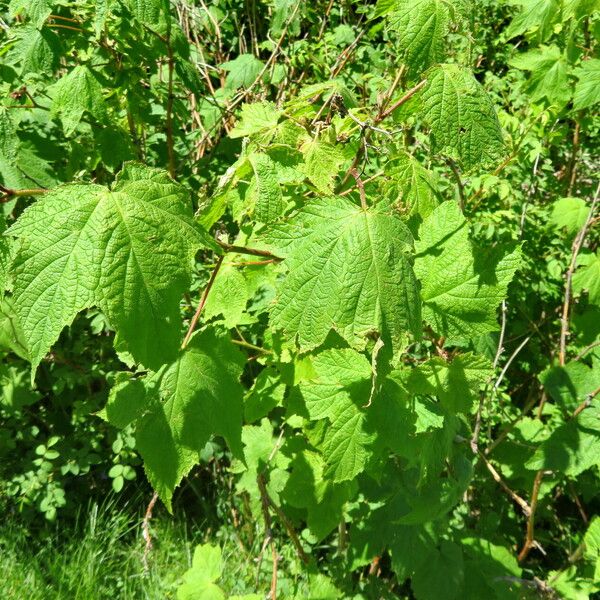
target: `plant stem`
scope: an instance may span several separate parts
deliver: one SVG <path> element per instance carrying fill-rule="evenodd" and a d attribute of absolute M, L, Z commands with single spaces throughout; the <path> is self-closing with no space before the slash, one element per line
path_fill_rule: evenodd
<path fill-rule="evenodd" d="M 531 549 L 535 544 L 534 536 L 535 514 L 537 508 L 539 492 L 544 474 L 544 470 L 540 470 L 536 474 L 533 485 L 531 497 L 530 512 L 527 523 L 527 527 L 526 538 L 523 547 L 518 556 L 518 561 L 521 562 L 527 557 Z"/>
<path fill-rule="evenodd" d="M 275 256 L 269 251 L 251 248 L 241 246 L 233 245 L 223 242 L 217 240 L 217 244 L 227 252 L 252 255 L 255 256 L 259 256 L 268 258 L 278 262 L 283 260 L 283 258 Z"/>
<path fill-rule="evenodd" d="M 426 85 L 427 81 L 428 80 L 424 80 L 409 90 L 397 101 L 388 108 L 378 115 L 375 119 L 376 124 L 382 121 L 395 111 L 398 108 L 409 100 L 420 90 Z"/>
<path fill-rule="evenodd" d="M 592 221 L 600 192 L 600 183 L 596 190 L 588 215 L 584 224 L 576 236 L 572 246 L 571 260 L 567 271 L 563 306 L 561 318 L 561 327 L 559 347 L 559 362 L 560 366 L 564 366 L 566 357 L 566 341 L 569 329 L 569 314 L 572 289 L 572 279 L 577 263 L 577 258 L 587 234 L 589 226 Z"/>
<path fill-rule="evenodd" d="M 206 303 L 207 298 L 222 264 L 224 257 L 223 255 L 218 258 L 206 287 L 202 295 L 196 311 L 191 320 L 188 330 L 182 343 L 181 348 L 183 349 L 187 346 L 197 324 L 199 318 Z"/>
<path fill-rule="evenodd" d="M 48 190 L 43 188 L 37 188 L 16 190 L 14 189 L 8 188 L 0 184 L 0 203 L 9 202 L 13 197 L 30 196 L 34 196 L 41 195 L 48 192 Z"/>
<path fill-rule="evenodd" d="M 262 500 L 268 508 L 270 506 L 277 515 L 284 526 L 295 548 L 300 559 L 307 565 L 310 561 L 309 556 L 307 556 L 291 523 L 279 506 L 277 506 L 268 493 L 265 480 L 263 475 L 259 473 L 257 480 Z M 269 520 L 269 527 L 270 525 L 270 518 Z"/>
<path fill-rule="evenodd" d="M 166 41 L 168 60 L 168 92 L 166 110 L 166 134 L 167 142 L 168 164 L 169 173 L 172 178 L 176 180 L 176 162 L 174 148 L 173 121 L 173 108 L 174 96 L 173 92 L 174 58 L 173 48 L 171 43 L 170 28 L 166 37 Z"/>
<path fill-rule="evenodd" d="M 232 339 L 231 342 L 242 347 L 250 349 L 259 352 L 267 354 L 273 354 L 273 352 L 250 343 L 243 340 L 240 340 Z"/>
<path fill-rule="evenodd" d="M 152 540 L 150 532 L 149 525 L 152 515 L 153 509 L 158 498 L 158 493 L 155 492 L 147 506 L 144 518 L 142 522 L 142 535 L 145 541 L 145 545 L 142 560 L 145 575 L 147 574 L 149 569 L 148 564 L 148 555 L 152 548 Z"/>

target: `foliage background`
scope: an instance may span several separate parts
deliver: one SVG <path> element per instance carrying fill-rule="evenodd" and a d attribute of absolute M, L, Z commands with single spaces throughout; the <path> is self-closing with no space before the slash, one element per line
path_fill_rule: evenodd
<path fill-rule="evenodd" d="M 477 256 L 521 252 L 518 272 L 506 290 L 493 295 L 486 317 L 493 325 L 460 341 L 456 330 L 441 331 L 430 316 L 423 340 L 408 347 L 401 366 L 423 374 L 423 365 L 476 353 L 495 368 L 459 390 L 416 381 L 423 438 L 399 453 L 424 456 L 414 475 L 399 458 L 369 462 L 370 475 L 353 472 L 350 481 L 328 483 L 307 503 L 303 496 L 323 468 L 320 455 L 301 445 L 297 395 L 314 365 L 303 363 L 268 326 L 269 307 L 280 286 L 276 264 L 259 264 L 264 258 L 230 254 L 207 299 L 200 322 L 235 339 L 244 355 L 245 463 L 234 458 L 221 438 L 212 438 L 199 454 L 200 462 L 175 492 L 172 509 L 183 521 L 204 525 L 193 540 L 228 547 L 232 539 L 243 549 L 242 585 L 226 577 L 221 583 L 227 594 L 269 591 L 272 557 L 263 547 L 265 523 L 256 476 L 261 474 L 276 507 L 282 506 L 310 561 L 304 566 L 282 517 L 273 511 L 281 597 L 591 597 L 598 592 L 600 539 L 598 507 L 600 312 L 597 193 L 600 79 L 598 2 L 591 0 L 464 1 L 297 2 L 293 0 L 190 2 L 12 0 L 2 3 L 0 154 L 3 217 L 9 228 L 42 191 L 72 181 L 110 186 L 127 160 L 165 169 L 190 193 L 197 221 L 223 243 L 277 249 L 272 239 L 261 239 L 256 223 L 270 220 L 271 200 L 291 211 L 336 190 L 358 205 L 361 192 L 348 168 L 358 166 L 368 201 L 394 208 L 416 237 L 441 201 L 462 207 L 468 222 L 469 240 L 453 240 Z M 119 429 L 97 416 L 131 364 L 114 346 L 115 332 L 104 311 L 86 307 L 44 356 L 31 387 L 28 336 L 22 330 L 9 276 L 1 307 L 0 504 L 22 535 L 7 527 L 2 539 L 52 540 L 57 527 L 75 527 L 83 507 L 116 493 L 118 506 L 135 521 L 153 493 L 144 475 L 134 423 Z M 485 126 L 469 147 L 453 138 L 460 110 L 433 119 L 441 98 L 427 88 L 378 121 L 384 112 L 441 62 L 469 67 L 496 110 L 504 148 Z M 189 322 L 219 256 L 208 246 L 199 253 L 180 307 L 182 318 Z M 146 586 L 155 597 L 174 596 L 191 558 L 191 551 L 168 564 L 170 583 Z M 415 522 L 402 524 L 399 489 L 410 490 L 427 508 Z M 470 397 L 467 409 L 442 417 L 431 403 L 444 397 Z M 132 525 L 117 540 L 138 540 L 131 580 L 143 574 L 141 533 Z M 41 580 L 21 581 L 21 589 L 57 588 L 46 564 Z M 279 165 L 278 193 L 270 184 L 265 154 Z M 367 380 L 377 351 L 371 343 L 363 357 Z M 462 95 L 472 83 L 447 68 Z M 444 203 L 438 226 L 458 219 Z M 308 130 L 315 144 L 299 143 L 298 123 Z M 305 433 L 316 448 L 320 433 L 317 426 Z M 57 591 L 57 598 L 92 593 L 88 591 Z M 475 106 L 485 124 L 487 97 Z M 416 103 L 429 92 L 429 115 Z M 340 340 L 327 338 L 326 348 L 345 346 Z M 141 587 L 120 593 L 137 598 Z M 478 429 L 476 455 L 469 443 Z M 0 267 L 5 280 L 7 257 Z"/>

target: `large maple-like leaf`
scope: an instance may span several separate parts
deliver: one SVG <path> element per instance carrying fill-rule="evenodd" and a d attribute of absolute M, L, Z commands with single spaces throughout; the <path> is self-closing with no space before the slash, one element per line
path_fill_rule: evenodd
<path fill-rule="evenodd" d="M 114 386 L 103 414 L 110 422 L 120 427 L 133 423 L 136 429 L 136 446 L 144 461 L 144 468 L 154 488 L 168 507 L 174 490 L 191 468 L 199 462 L 201 452 L 213 434 L 224 437 L 235 456 L 241 457 L 242 407 L 243 388 L 239 380 L 244 364 L 244 356 L 227 338 L 217 336 L 211 329 L 194 335 L 188 345 L 173 362 L 154 374 L 141 379 L 124 378 Z"/>
<path fill-rule="evenodd" d="M 293 218 L 273 228 L 267 237 L 277 253 L 285 257 L 290 270 L 280 287 L 276 303 L 272 310 L 272 325 L 297 342 L 302 349 L 315 348 L 323 342 L 331 329 L 337 330 L 352 346 L 363 347 L 368 336 L 376 336 L 397 349 L 403 337 L 409 332 L 419 336 L 421 326 L 418 288 L 409 257 L 412 246 L 412 236 L 404 224 L 393 215 L 370 208 L 365 210 L 344 198 L 316 198 Z"/>
<path fill-rule="evenodd" d="M 156 369 L 176 356 L 180 338 L 179 301 L 189 282 L 192 255 L 199 246 L 211 243 L 204 231 L 195 226 L 191 218 L 191 207 L 185 190 L 161 171 L 131 164 L 121 173 L 112 189 L 90 184 L 67 185 L 56 189 L 28 208 L 8 232 L 19 239 L 19 249 L 12 265 L 13 293 L 16 310 L 26 335 L 33 371 L 64 329 L 82 309 L 96 305 L 103 310 L 118 333 L 118 346 L 130 352 L 135 360 L 150 368 Z"/>
<path fill-rule="evenodd" d="M 422 115 L 425 122 L 431 129 L 432 142 L 435 150 L 454 156 L 459 160 L 466 170 L 488 166 L 495 164 L 504 151 L 504 147 L 501 128 L 490 98 L 469 70 L 453 64 L 444 64 L 427 71 L 427 83 L 421 95 Z"/>
<path fill-rule="evenodd" d="M 374 440 L 374 434 L 365 429 L 366 407 L 370 399 L 372 370 L 368 360 L 353 350 L 348 348 L 325 350 L 312 358 L 314 374 L 309 380 L 301 383 L 300 387 L 309 417 L 313 421 L 325 420 L 319 445 L 326 463 L 325 475 L 335 481 L 351 480 L 365 468 L 365 464 L 370 454 L 368 446 Z"/>
<path fill-rule="evenodd" d="M 464 340 L 497 329 L 496 310 L 506 294 L 507 287 L 520 263 L 520 250 L 501 254 L 499 250 L 475 250 L 469 238 L 469 227 L 457 204 L 450 201 L 442 204 L 425 220 L 421 227 L 421 239 L 416 243 L 417 257 L 415 264 L 415 271 L 422 284 L 421 293 L 424 305 L 423 316 L 437 331 L 455 341 Z"/>

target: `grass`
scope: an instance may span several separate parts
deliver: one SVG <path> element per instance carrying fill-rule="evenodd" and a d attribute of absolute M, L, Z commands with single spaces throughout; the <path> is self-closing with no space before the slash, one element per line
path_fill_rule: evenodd
<path fill-rule="evenodd" d="M 40 531 L 33 535 L 22 525 L 14 523 L 5 524 L 0 529 L 0 597 L 7 598 L 92 600 L 108 598 L 129 599 L 161 599 L 174 597 L 179 578 L 188 566 L 194 542 L 183 524 L 167 519 L 157 520 L 153 525 L 157 540 L 151 558 L 149 572 L 145 575 L 142 564 L 143 541 L 140 534 L 139 519 L 127 512 L 118 510 L 112 502 L 103 506 L 93 505 L 66 531 L 59 528 Z"/>
<path fill-rule="evenodd" d="M 91 505 L 66 531 L 58 526 L 32 532 L 22 524 L 7 522 L 0 526 L 0 598 L 38 600 L 63 599 L 76 600 L 117 599 L 129 600 L 174 598 L 183 573 L 189 568 L 195 546 L 208 540 L 198 527 L 165 515 L 160 515 L 152 521 L 154 546 L 149 558 L 149 570 L 145 574 L 142 562 L 144 544 L 141 534 L 140 515 L 119 507 L 111 500 L 101 506 Z M 234 556 L 225 541 L 224 556 Z"/>
<path fill-rule="evenodd" d="M 262 541 L 262 531 L 258 532 L 255 541 L 249 549 L 241 543 L 235 528 L 226 526 L 212 533 L 205 523 L 182 517 L 178 519 L 158 510 L 151 523 L 153 547 L 148 560 L 149 569 L 145 574 L 142 562 L 144 543 L 141 533 L 141 512 L 145 502 L 136 502 L 135 507 L 119 505 L 110 498 L 103 505 L 93 504 L 81 512 L 76 522 L 64 527 L 59 524 L 36 530 L 15 521 L 6 521 L 0 525 L 0 598 L 8 600 L 135 600 L 157 600 L 174 599 L 184 573 L 190 567 L 195 545 L 208 542 L 220 545 L 223 553 L 224 569 L 219 585 L 230 594 L 257 593 L 268 595 L 271 575 L 271 552 L 265 552 L 262 561 L 257 561 Z M 279 567 L 278 596 L 282 598 L 306 598 L 303 579 L 292 546 L 288 544 L 280 546 L 281 561 Z"/>

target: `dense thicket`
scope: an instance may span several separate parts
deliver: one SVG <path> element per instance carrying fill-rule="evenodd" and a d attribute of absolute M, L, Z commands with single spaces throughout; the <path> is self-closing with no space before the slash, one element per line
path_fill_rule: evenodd
<path fill-rule="evenodd" d="M 13 518 L 67 519 L 87 498 L 149 485 L 170 511 L 200 501 L 220 528 L 236 527 L 241 549 L 272 569 L 272 579 L 247 582 L 246 591 L 297 598 L 587 598 L 600 591 L 600 520 L 597 515 L 600 454 L 600 291 L 598 152 L 600 89 L 600 5 L 597 0 L 485 0 L 273 1 L 109 0 L 16 0 L 0 3 L 3 29 L 0 116 L 0 388 L 0 503 Z M 204 545 L 178 591 L 178 598 L 223 598 L 220 549 Z M 302 574 L 278 585 L 277 572 Z"/>

